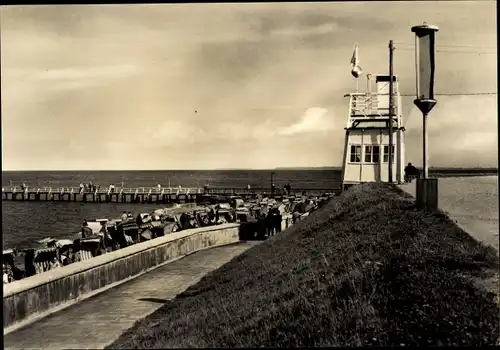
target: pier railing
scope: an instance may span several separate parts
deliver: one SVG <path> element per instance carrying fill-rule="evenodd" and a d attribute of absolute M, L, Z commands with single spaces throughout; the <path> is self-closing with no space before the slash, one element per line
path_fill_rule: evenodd
<path fill-rule="evenodd" d="M 17 193 L 72 193 L 76 194 L 80 193 L 91 194 L 93 193 L 98 194 L 171 194 L 184 194 L 203 193 L 203 188 L 167 188 L 147 187 L 127 188 L 115 187 L 114 189 L 106 188 L 100 188 L 95 190 L 87 190 L 76 187 L 25 187 L 24 189 L 21 187 L 16 186 L 12 187 L 2 187 L 2 192 Z"/>
<path fill-rule="evenodd" d="M 270 193 L 272 189 L 263 187 L 257 188 L 252 188 L 249 190 L 245 188 L 210 188 L 207 190 L 203 188 L 191 187 L 173 188 L 143 187 L 129 188 L 115 187 L 114 189 L 106 188 L 100 188 L 95 190 L 95 191 L 83 190 L 79 187 L 27 187 L 23 188 L 19 186 L 12 187 L 2 187 L 2 193 L 23 193 L 64 194 L 121 194 L 129 195 L 131 194 L 144 195 L 181 194 L 204 194 L 202 193 L 229 195 L 233 194 L 250 193 L 261 193 L 263 192 Z M 295 189 L 292 189 L 292 193 L 313 192 L 335 192 L 332 188 L 299 188 Z"/>

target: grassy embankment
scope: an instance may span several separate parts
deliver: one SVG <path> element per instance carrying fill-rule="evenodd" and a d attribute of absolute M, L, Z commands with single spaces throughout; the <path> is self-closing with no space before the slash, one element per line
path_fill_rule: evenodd
<path fill-rule="evenodd" d="M 440 213 L 430 214 L 415 209 L 412 200 L 396 188 L 381 184 L 366 184 L 352 188 L 285 232 L 246 252 L 211 274 L 123 334 L 110 348 L 231 347 L 359 346 L 364 345 L 384 346 L 467 345 L 494 344 L 499 337 L 499 310 L 493 296 L 477 284 L 498 267 L 496 251 L 480 244 Z"/>

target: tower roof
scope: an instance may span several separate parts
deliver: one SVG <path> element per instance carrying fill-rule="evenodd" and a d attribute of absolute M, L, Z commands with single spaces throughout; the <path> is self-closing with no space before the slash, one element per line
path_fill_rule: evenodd
<path fill-rule="evenodd" d="M 389 82 L 390 80 L 390 75 L 388 74 L 386 75 L 376 75 L 376 82 Z M 393 82 L 395 82 L 399 81 L 399 79 L 397 75 L 393 75 Z"/>

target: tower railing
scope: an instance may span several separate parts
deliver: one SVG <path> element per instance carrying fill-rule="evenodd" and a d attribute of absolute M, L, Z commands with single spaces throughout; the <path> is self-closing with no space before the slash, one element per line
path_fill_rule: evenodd
<path fill-rule="evenodd" d="M 387 93 L 351 93 L 343 96 L 345 97 L 350 97 L 348 117 L 348 128 L 352 123 L 353 121 L 360 120 L 375 120 L 373 121 L 386 120 L 389 118 L 389 105 L 381 107 L 380 103 L 383 98 L 390 95 Z M 400 94 L 394 94 L 395 100 L 395 104 L 393 112 L 393 118 L 395 122 L 397 122 L 398 127 L 402 126 L 400 113 L 401 107 Z"/>

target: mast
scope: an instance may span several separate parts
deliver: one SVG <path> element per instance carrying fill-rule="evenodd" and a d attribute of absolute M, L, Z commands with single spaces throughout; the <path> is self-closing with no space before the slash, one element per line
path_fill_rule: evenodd
<path fill-rule="evenodd" d="M 388 182 L 391 183 L 393 182 L 392 162 L 393 156 L 392 152 L 393 138 L 393 103 L 394 105 L 393 96 L 393 53 L 394 49 L 392 40 L 390 40 L 389 45 L 389 80 L 390 78 L 389 87 L 389 144 L 388 163 L 389 161 L 388 170 L 389 170 L 388 177 Z"/>

